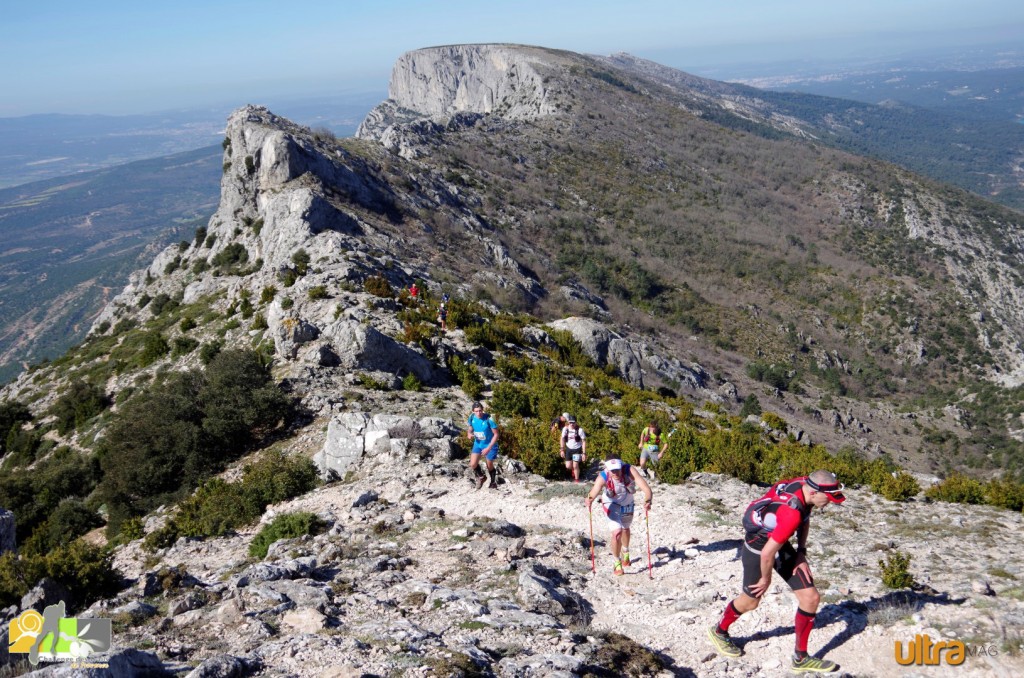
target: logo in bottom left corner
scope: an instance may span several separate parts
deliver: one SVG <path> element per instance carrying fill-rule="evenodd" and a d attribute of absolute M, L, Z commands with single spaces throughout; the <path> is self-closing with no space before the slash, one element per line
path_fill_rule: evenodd
<path fill-rule="evenodd" d="M 47 606 L 42 614 L 32 609 L 25 611 L 11 621 L 9 628 L 9 653 L 27 653 L 31 664 L 36 665 L 41 661 L 73 661 L 83 659 L 93 652 L 102 652 L 110 649 L 112 636 L 111 619 L 65 617 L 65 603 Z"/>

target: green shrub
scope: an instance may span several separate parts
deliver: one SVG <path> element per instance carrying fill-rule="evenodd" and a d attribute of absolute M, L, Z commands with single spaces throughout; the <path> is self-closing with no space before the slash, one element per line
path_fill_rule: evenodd
<path fill-rule="evenodd" d="M 496 369 L 504 376 L 508 379 L 524 380 L 526 376 L 533 365 L 533 361 L 528 358 L 521 356 L 508 356 L 502 355 L 497 358 L 495 364 Z"/>
<path fill-rule="evenodd" d="M 317 300 L 326 299 L 330 297 L 326 286 L 322 285 L 318 285 L 309 288 L 308 293 L 308 298 L 311 300 Z"/>
<path fill-rule="evenodd" d="M 137 362 L 140 367 L 145 367 L 165 356 L 170 352 L 170 347 L 160 332 L 155 331 L 147 334 L 145 337 L 142 351 L 137 355 Z"/>
<path fill-rule="evenodd" d="M 253 319 L 253 321 L 250 326 L 250 330 L 264 330 L 268 329 L 268 325 L 267 321 L 265 317 L 262 313 L 257 313 Z"/>
<path fill-rule="evenodd" d="M 202 344 L 199 355 L 201 363 L 205 366 L 210 363 L 216 355 L 220 353 L 223 347 L 223 342 L 216 340 Z"/>
<path fill-rule="evenodd" d="M 919 484 L 913 476 L 903 471 L 899 471 L 894 475 L 889 475 L 883 480 L 879 489 L 879 493 L 887 499 L 894 501 L 905 501 L 917 495 L 921 489 Z"/>
<path fill-rule="evenodd" d="M 422 390 L 423 386 L 422 384 L 415 374 L 409 372 L 403 379 L 403 390 L 417 392 Z"/>
<path fill-rule="evenodd" d="M 292 254 L 291 260 L 295 267 L 296 273 L 300 276 L 306 275 L 311 260 L 308 252 L 304 249 L 301 248 Z"/>
<path fill-rule="evenodd" d="M 796 380 L 796 376 L 791 374 L 789 368 L 781 365 L 773 364 L 769 364 L 759 361 L 755 361 L 747 365 L 746 373 L 752 378 L 770 385 L 782 391 L 792 390 Z"/>
<path fill-rule="evenodd" d="M 281 309 L 286 310 L 291 309 L 294 305 L 294 300 L 289 297 L 284 297 L 281 301 Z"/>
<path fill-rule="evenodd" d="M 955 471 L 940 483 L 929 488 L 925 493 L 926 497 L 932 500 L 971 504 L 981 504 L 985 502 L 985 490 L 983 484 L 977 481 Z"/>
<path fill-rule="evenodd" d="M 120 584 L 120 575 L 111 567 L 110 556 L 99 548 L 78 540 L 45 554 L 19 555 L 11 551 L 0 556 L 0 605 L 6 606 L 20 603 L 20 599 L 43 577 L 50 577 L 62 585 L 70 592 L 73 603 L 70 611 L 84 608 L 100 598 L 109 597 L 116 593 Z"/>
<path fill-rule="evenodd" d="M 109 530 L 115 534 L 125 518 L 144 513 L 196 485 L 206 476 L 223 468 L 225 463 L 240 456 L 274 430 L 290 412 L 290 401 L 274 384 L 266 367 L 254 351 L 227 350 L 217 353 L 204 372 L 194 371 L 174 374 L 128 401 L 114 417 L 98 447 L 104 475 L 100 494 L 109 507 Z"/>
<path fill-rule="evenodd" d="M 103 521 L 95 511 L 88 509 L 81 500 L 73 497 L 61 501 L 56 508 L 39 527 L 34 530 L 31 536 L 21 547 L 22 554 L 44 555 L 61 547 L 69 545 L 73 540 L 102 525 Z"/>
<path fill-rule="evenodd" d="M 262 304 L 266 304 L 272 301 L 275 297 L 277 292 L 277 288 L 273 285 L 269 285 L 264 287 L 261 292 L 260 301 Z"/>
<path fill-rule="evenodd" d="M 194 242 L 196 247 L 200 247 L 203 243 L 207 236 L 207 227 L 198 227 L 195 232 L 194 238 Z"/>
<path fill-rule="evenodd" d="M 255 170 L 255 165 L 253 156 L 247 155 L 244 159 L 244 163 L 248 174 L 253 174 Z"/>
<path fill-rule="evenodd" d="M 881 572 L 881 577 L 883 585 L 891 589 L 902 589 L 911 587 L 914 583 L 914 579 L 908 570 L 911 559 L 911 555 L 895 551 L 886 556 L 885 560 L 878 561 Z"/>
<path fill-rule="evenodd" d="M 788 423 L 780 416 L 772 412 L 764 412 L 761 417 L 761 421 L 768 425 L 773 430 L 784 432 L 788 431 Z"/>
<path fill-rule="evenodd" d="M 530 392 L 526 387 L 507 382 L 499 382 L 493 386 L 493 394 L 490 405 L 491 409 L 498 414 L 509 416 L 529 417 L 533 415 L 533 408 L 530 396 Z"/>
<path fill-rule="evenodd" d="M 271 523 L 264 526 L 255 536 L 250 544 L 248 551 L 250 557 L 261 559 L 265 558 L 271 545 L 278 540 L 295 538 L 305 535 L 314 535 L 320 533 L 327 525 L 315 514 L 308 512 L 296 512 L 277 515 Z"/>
<path fill-rule="evenodd" d="M 278 279 L 285 288 L 292 287 L 300 275 L 293 268 L 284 268 L 278 272 Z"/>
<path fill-rule="evenodd" d="M 458 356 L 452 356 L 448 362 L 448 367 L 467 396 L 474 400 L 479 398 L 483 391 L 484 383 L 476 365 L 463 362 Z"/>
<path fill-rule="evenodd" d="M 394 291 L 387 279 L 382 276 L 369 276 L 364 283 L 364 291 L 375 296 L 383 298 L 394 298 Z"/>
<path fill-rule="evenodd" d="M 565 475 L 564 461 L 559 457 L 557 440 L 550 433 L 549 426 L 541 421 L 519 417 L 510 417 L 499 427 L 499 448 L 504 455 L 523 462 L 531 472 L 550 479 L 562 479 Z M 592 446 L 588 436 L 588 449 Z"/>
<path fill-rule="evenodd" d="M 73 430 L 78 429 L 109 406 L 111 402 L 101 387 L 78 380 L 74 380 L 68 389 L 54 404 L 50 412 L 57 417 L 56 426 L 58 432 L 64 435 Z"/>
<path fill-rule="evenodd" d="M 210 263 L 215 267 L 225 271 L 244 264 L 248 262 L 249 256 L 247 249 L 241 243 L 231 243 L 213 257 Z"/>
<path fill-rule="evenodd" d="M 759 400 L 755 394 L 749 394 L 744 401 L 738 416 L 745 418 L 750 415 L 760 415 L 762 412 L 761 406 Z"/>
<path fill-rule="evenodd" d="M 1007 480 L 994 479 L 986 483 L 984 489 L 986 503 L 995 506 L 1017 511 L 1024 509 L 1024 484 Z"/>
<path fill-rule="evenodd" d="M 311 491 L 318 483 L 318 471 L 310 459 L 303 457 L 290 457 L 278 452 L 271 452 L 244 468 L 242 477 L 238 482 L 228 483 L 218 478 L 209 480 L 190 497 L 180 504 L 178 513 L 162 529 L 146 536 L 147 548 L 159 548 L 173 543 L 180 536 L 206 537 L 223 535 L 232 529 L 252 523 L 260 517 L 267 506 Z"/>
<path fill-rule="evenodd" d="M 190 353 L 199 346 L 199 342 L 197 340 L 190 337 L 175 337 L 172 341 L 172 348 L 171 355 L 173 359 Z"/>
<path fill-rule="evenodd" d="M 186 316 L 179 322 L 179 327 L 182 332 L 187 332 L 197 327 L 197 323 L 195 319 L 190 316 Z"/>
<path fill-rule="evenodd" d="M 177 301 L 172 299 L 167 293 L 161 293 L 154 297 L 150 305 L 150 310 L 154 317 L 161 315 L 165 311 L 172 311 L 179 305 Z"/>
<path fill-rule="evenodd" d="M 403 341 L 408 344 L 414 344 L 427 347 L 430 339 L 434 333 L 434 329 L 432 325 L 422 322 L 406 322 L 403 327 Z"/>

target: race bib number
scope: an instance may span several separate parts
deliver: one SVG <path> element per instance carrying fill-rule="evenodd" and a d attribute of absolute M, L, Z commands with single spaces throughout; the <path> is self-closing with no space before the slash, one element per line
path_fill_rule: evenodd
<path fill-rule="evenodd" d="M 620 511 L 622 515 L 630 515 L 634 513 L 634 504 L 630 504 L 621 506 Z"/>
<path fill-rule="evenodd" d="M 474 435 L 476 440 L 482 442 L 486 440 L 486 433 L 484 432 L 478 431 L 474 431 Z"/>
<path fill-rule="evenodd" d="M 572 461 L 576 462 L 580 462 L 582 458 L 582 454 L 573 454 L 572 457 Z"/>
<path fill-rule="evenodd" d="M 657 452 L 659 448 L 656 444 L 649 444 L 645 446 L 645 450 L 650 453 L 652 453 Z"/>

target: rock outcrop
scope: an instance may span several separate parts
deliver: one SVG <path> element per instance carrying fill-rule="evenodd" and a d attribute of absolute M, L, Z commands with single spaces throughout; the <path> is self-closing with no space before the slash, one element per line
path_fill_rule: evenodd
<path fill-rule="evenodd" d="M 390 148 L 401 144 L 395 125 L 405 125 L 411 133 L 435 133 L 454 120 L 456 125 L 472 124 L 475 120 L 473 114 L 496 114 L 511 120 L 527 120 L 557 112 L 557 96 L 545 84 L 545 76 L 560 60 L 555 52 L 538 48 L 497 44 L 437 46 L 408 52 L 396 61 L 389 85 L 388 99 L 372 111 L 358 128 L 357 137 L 377 139 Z"/>
<path fill-rule="evenodd" d="M 601 323 L 587 318 L 571 317 L 548 323 L 553 329 L 568 331 L 581 345 L 584 352 L 600 366 L 612 364 L 625 381 L 642 389 L 644 383 L 640 363 L 630 343 Z"/>

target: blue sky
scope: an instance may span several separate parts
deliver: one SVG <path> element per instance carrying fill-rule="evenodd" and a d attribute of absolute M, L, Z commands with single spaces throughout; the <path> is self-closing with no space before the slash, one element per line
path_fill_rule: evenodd
<path fill-rule="evenodd" d="M 617 2 L 598 0 L 526 0 L 519 2 L 380 0 L 290 0 L 180 0 L 176 2 L 28 0 L 6 0 L 0 25 L 0 117 L 42 113 L 134 113 L 209 105 L 259 103 L 264 97 L 315 96 L 353 90 L 385 90 L 392 63 L 399 54 L 418 47 L 467 42 L 514 42 L 600 54 L 625 51 L 694 73 L 729 78 L 731 64 L 748 64 L 866 57 L 934 46 L 1002 41 L 1024 43 L 1024 3 L 1016 0 L 857 0 L 848 3 L 817 0 L 680 0 Z"/>

